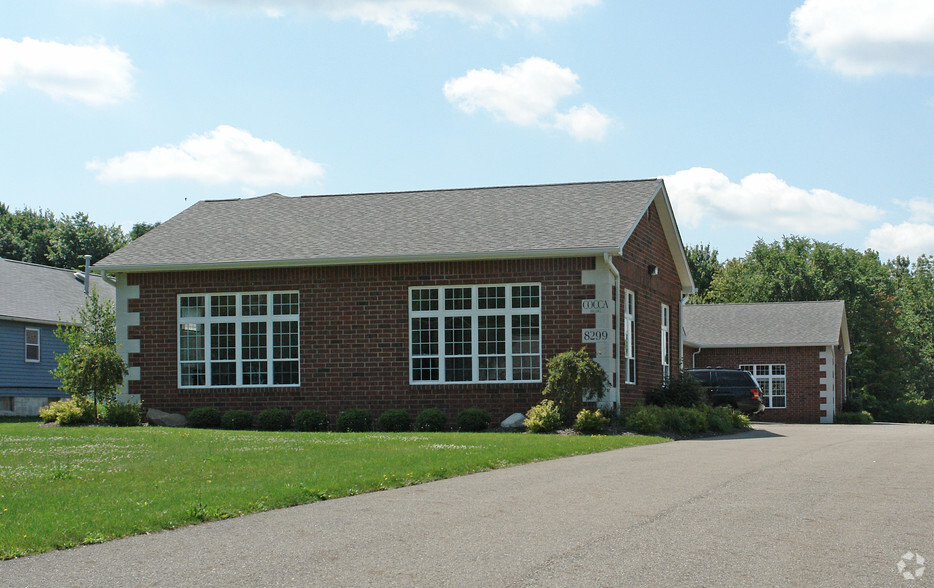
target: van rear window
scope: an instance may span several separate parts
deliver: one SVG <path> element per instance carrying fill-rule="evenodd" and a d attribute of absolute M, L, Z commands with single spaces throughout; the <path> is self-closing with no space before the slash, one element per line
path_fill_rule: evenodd
<path fill-rule="evenodd" d="M 719 377 L 719 386 L 754 386 L 754 382 L 749 374 L 744 372 L 720 372 Z"/>

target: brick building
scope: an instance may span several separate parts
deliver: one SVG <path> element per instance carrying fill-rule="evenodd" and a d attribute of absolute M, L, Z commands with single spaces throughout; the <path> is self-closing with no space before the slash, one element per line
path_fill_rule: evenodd
<path fill-rule="evenodd" d="M 563 351 L 587 348 L 607 371 L 612 385 L 605 402 L 628 406 L 679 364 L 681 299 L 694 288 L 668 197 L 662 180 L 635 181 L 328 196 L 287 197 L 275 194 L 249 199 L 200 202 L 94 265 L 117 284 L 118 344 L 130 367 L 126 393 L 139 395 L 147 407 L 180 413 L 202 406 L 257 411 L 269 407 L 320 409 L 333 417 L 344 408 L 366 408 L 376 413 L 400 407 L 414 414 L 427 407 L 440 407 L 453 418 L 463 408 L 482 407 L 497 420 L 540 402 L 546 359 Z"/>
<path fill-rule="evenodd" d="M 832 423 L 836 409 L 846 397 L 846 359 L 850 351 L 844 301 L 774 303 L 687 305 L 683 308 L 684 334 L 684 368 L 716 367 L 744 369 L 751 372 L 762 387 L 766 411 L 758 418 L 769 421 L 807 423 Z"/>

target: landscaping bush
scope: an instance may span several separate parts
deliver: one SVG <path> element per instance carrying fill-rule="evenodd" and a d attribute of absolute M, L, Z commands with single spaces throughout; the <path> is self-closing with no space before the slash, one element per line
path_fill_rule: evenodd
<path fill-rule="evenodd" d="M 659 406 L 668 406 L 691 407 L 705 403 L 705 396 L 703 388 L 696 378 L 682 371 L 677 378 L 669 378 L 660 385 L 647 391 L 645 395 L 645 400 L 647 404 Z"/>
<path fill-rule="evenodd" d="M 187 420 L 188 426 L 194 428 L 217 428 L 221 426 L 221 420 L 222 416 L 220 411 L 216 408 L 212 407 L 202 407 L 192 410 L 189 414 Z"/>
<path fill-rule="evenodd" d="M 842 424 L 870 424 L 874 422 L 871 414 L 866 411 L 860 411 L 858 412 L 838 412 L 835 416 L 834 422 Z"/>
<path fill-rule="evenodd" d="M 231 430 L 244 430 L 252 428 L 253 424 L 253 414 L 246 410 L 237 409 L 228 411 L 224 413 L 221 419 L 221 428 Z"/>
<path fill-rule="evenodd" d="M 475 432 L 486 431 L 489 427 L 491 420 L 490 415 L 484 410 L 477 408 L 470 408 L 462 411 L 457 418 L 458 430 L 468 432 Z"/>
<path fill-rule="evenodd" d="M 308 432 L 316 432 L 327 431 L 329 426 L 329 418 L 323 411 L 304 409 L 296 413 L 294 420 L 294 426 L 297 431 Z"/>
<path fill-rule="evenodd" d="M 732 424 L 734 429 L 741 430 L 747 430 L 750 426 L 750 418 L 745 414 L 735 409 L 731 409 Z"/>
<path fill-rule="evenodd" d="M 707 414 L 708 424 L 708 428 L 713 431 L 721 433 L 729 433 L 733 431 L 733 409 L 727 406 L 719 406 L 714 408 L 709 408 Z"/>
<path fill-rule="evenodd" d="M 583 408 L 578 414 L 574 423 L 573 428 L 580 433 L 585 434 L 601 434 L 610 421 L 610 419 L 603 415 L 600 410 L 592 411 Z"/>
<path fill-rule="evenodd" d="M 409 431 L 412 427 L 412 420 L 410 415 L 403 409 L 392 409 L 384 412 L 379 416 L 378 421 L 379 430 L 393 432 Z"/>
<path fill-rule="evenodd" d="M 440 432 L 447 429 L 447 416 L 445 412 L 437 408 L 429 408 L 421 411 L 417 416 L 415 428 L 417 431 L 432 432 Z"/>
<path fill-rule="evenodd" d="M 355 409 L 351 408 L 340 412 L 337 419 L 337 430 L 341 432 L 363 432 L 372 430 L 372 415 L 368 410 L 362 409 Z"/>
<path fill-rule="evenodd" d="M 95 418 L 93 404 L 85 400 L 67 399 L 52 402 L 39 410 L 40 419 L 45 423 L 56 422 L 62 425 L 81 425 L 93 423 Z"/>
<path fill-rule="evenodd" d="M 582 407 L 584 399 L 594 401 L 602 399 L 609 383 L 603 368 L 582 349 L 576 352 L 569 351 L 558 354 L 547 361 L 547 382 L 543 393 L 553 398 L 557 404 L 563 424 L 570 424 Z"/>
<path fill-rule="evenodd" d="M 105 423 L 116 426 L 139 426 L 141 422 L 141 405 L 115 402 L 104 406 L 102 419 Z"/>
<path fill-rule="evenodd" d="M 552 400 L 546 399 L 530 409 L 526 414 L 525 425 L 527 430 L 532 433 L 549 433 L 554 431 L 560 427 L 562 421 L 559 409 L 556 403 Z"/>
<path fill-rule="evenodd" d="M 263 431 L 283 431 L 291 429 L 292 425 L 292 418 L 289 412 L 284 409 L 270 408 L 262 411 L 257 415 L 256 422 L 256 428 Z"/>
<path fill-rule="evenodd" d="M 680 435 L 687 435 L 699 433 L 707 430 L 708 426 L 708 422 L 706 414 L 702 409 L 677 406 L 671 406 L 663 408 L 664 415 L 663 428 Z"/>
<path fill-rule="evenodd" d="M 637 406 L 632 409 L 627 416 L 626 421 L 626 427 L 635 432 L 642 434 L 656 434 L 661 431 L 664 423 L 664 419 L 663 414 L 664 410 L 660 407 L 652 405 Z"/>

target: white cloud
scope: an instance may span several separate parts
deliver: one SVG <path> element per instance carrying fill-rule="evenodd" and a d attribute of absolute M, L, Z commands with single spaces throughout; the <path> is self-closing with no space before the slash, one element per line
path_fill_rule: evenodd
<path fill-rule="evenodd" d="M 914 223 L 906 222 L 896 226 L 889 223 L 885 223 L 879 227 L 871 230 L 865 242 L 865 247 L 876 250 L 884 257 L 892 258 L 898 255 L 906 256 L 910 259 L 914 260 L 923 253 L 930 255 L 934 254 L 934 225 L 923 223 Z"/>
<path fill-rule="evenodd" d="M 916 74 L 934 71 L 934 3 L 929 0 L 807 0 L 791 14 L 791 41 L 801 49 L 814 54 L 821 63 L 843 74 L 853 76 L 869 76 L 888 72 L 908 74 Z"/>
<path fill-rule="evenodd" d="M 208 184 L 239 182 L 254 187 L 292 185 L 324 175 L 320 164 L 304 158 L 274 142 L 256 138 L 247 132 L 230 126 L 222 125 L 203 135 L 193 135 L 176 146 L 158 146 L 146 151 L 130 152 L 103 162 L 95 160 L 87 163 L 86 168 L 97 173 L 97 179 L 106 182 L 163 179 L 186 179 Z"/>
<path fill-rule="evenodd" d="M 25 38 L 20 42 L 0 37 L 0 93 L 11 86 L 24 85 L 46 93 L 56 99 L 71 99 L 97 106 L 119 102 L 130 95 L 132 88 L 132 64 L 127 54 L 114 47 L 101 44 L 87 45 L 71 45 Z"/>
<path fill-rule="evenodd" d="M 420 18 L 433 14 L 447 15 L 476 22 L 487 22 L 495 20 L 504 20 L 515 25 L 522 21 L 534 23 L 540 20 L 558 20 L 566 18 L 579 8 L 599 4 L 600 0 L 176 0 L 195 4 L 260 11 L 269 16 L 279 17 L 291 12 L 300 12 L 325 15 L 332 18 L 351 18 L 380 25 L 386 28 L 392 36 L 417 29 Z M 121 0 L 128 3 L 162 5 L 164 0 Z"/>
<path fill-rule="evenodd" d="M 924 223 L 934 220 L 934 201 L 926 200 L 918 198 L 914 198 L 906 202 L 895 200 L 895 203 L 907 209 L 911 214 L 911 220 Z"/>
<path fill-rule="evenodd" d="M 718 224 L 734 224 L 772 232 L 786 231 L 805 234 L 829 234 L 858 228 L 861 223 L 878 218 L 882 212 L 874 206 L 863 204 L 823 189 L 803 189 L 789 185 L 771 173 L 750 174 L 737 183 L 731 182 L 727 176 L 713 169 L 695 167 L 664 178 L 679 223 L 687 224 L 696 227 L 706 220 L 712 220 Z"/>
<path fill-rule="evenodd" d="M 572 108 L 566 113 L 561 113 L 556 109 L 560 100 L 579 91 L 578 76 L 569 69 L 543 58 L 531 57 L 515 65 L 506 65 L 498 72 L 489 69 L 471 70 L 461 77 L 450 80 L 444 84 L 443 91 L 446 99 L 464 112 L 472 113 L 478 110 L 485 110 L 497 117 L 518 125 L 560 129 L 579 139 L 602 139 L 611 120 L 590 104 Z"/>

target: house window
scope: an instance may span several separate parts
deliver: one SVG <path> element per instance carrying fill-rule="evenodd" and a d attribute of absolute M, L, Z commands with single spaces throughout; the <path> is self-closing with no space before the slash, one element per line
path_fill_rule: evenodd
<path fill-rule="evenodd" d="M 40 361 L 40 333 L 39 329 L 33 328 L 25 328 L 25 362 L 35 363 Z"/>
<path fill-rule="evenodd" d="M 410 383 L 541 382 L 540 284 L 517 284 L 512 285 L 457 286 L 410 288 Z"/>
<path fill-rule="evenodd" d="M 661 362 L 663 378 L 667 380 L 670 376 L 670 323 L 670 313 L 668 305 L 662 303 L 661 308 Z"/>
<path fill-rule="evenodd" d="M 6 397 L 0 397 L 0 411 L 14 411 L 14 398 L 8 396 Z"/>
<path fill-rule="evenodd" d="M 746 371 L 754 376 L 762 391 L 762 402 L 766 408 L 786 408 L 786 370 L 784 364 L 748 364 L 740 365 L 739 369 Z"/>
<path fill-rule="evenodd" d="M 179 387 L 233 387 L 294 386 L 299 384 L 299 350 L 298 346 L 299 302 L 298 292 L 253 292 L 188 295 L 178 297 L 178 359 Z"/>
<path fill-rule="evenodd" d="M 635 293 L 629 290 L 624 290 L 624 311 L 625 377 L 625 383 L 630 384 L 636 384 L 635 334 Z"/>

